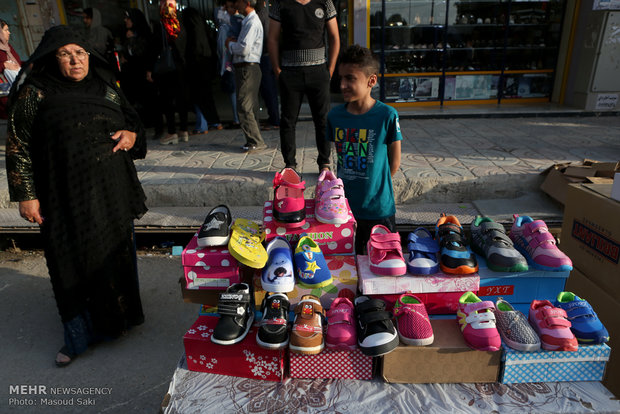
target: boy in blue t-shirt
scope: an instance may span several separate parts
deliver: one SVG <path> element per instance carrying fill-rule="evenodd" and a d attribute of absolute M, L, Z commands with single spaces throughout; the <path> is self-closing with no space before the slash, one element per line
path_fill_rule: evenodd
<path fill-rule="evenodd" d="M 331 110 L 328 115 L 327 124 L 327 140 L 334 141 L 337 154 L 337 176 L 342 179 L 347 199 L 357 221 L 356 242 L 356 254 L 363 254 L 372 228 L 380 223 L 395 233 L 395 206 L 392 182 L 392 177 L 400 166 L 402 136 L 400 129 L 398 113 L 395 109 L 371 97 L 372 87 L 377 83 L 378 63 L 369 49 L 353 44 L 347 48 L 341 56 L 339 62 L 340 88 L 346 103 Z"/>

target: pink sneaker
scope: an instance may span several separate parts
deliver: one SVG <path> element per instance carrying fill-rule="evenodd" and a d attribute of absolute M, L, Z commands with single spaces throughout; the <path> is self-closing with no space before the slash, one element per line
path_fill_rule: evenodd
<path fill-rule="evenodd" d="M 349 218 L 348 210 L 342 180 L 335 177 L 333 173 L 329 170 L 323 170 L 319 176 L 315 194 L 315 215 L 318 221 L 330 224 L 343 224 L 347 222 Z"/>
<path fill-rule="evenodd" d="M 410 293 L 405 293 L 398 298 L 394 306 L 394 315 L 397 321 L 397 328 L 400 339 L 404 344 L 419 346 L 424 346 L 432 344 L 434 340 L 434 336 L 431 324 L 425 306 L 420 299 Z"/>
<path fill-rule="evenodd" d="M 457 320 L 466 342 L 471 348 L 482 351 L 496 351 L 500 349 L 501 343 L 501 338 L 495 324 L 495 317 L 493 310 L 495 307 L 492 301 L 482 301 L 472 292 L 467 292 L 460 296 L 457 313 Z"/>
<path fill-rule="evenodd" d="M 302 181 L 301 176 L 292 168 L 285 168 L 280 172 L 276 172 L 273 182 L 274 193 L 273 214 L 275 220 L 297 227 L 305 225 L 305 201 L 304 197 L 305 181 Z"/>
<path fill-rule="evenodd" d="M 398 233 L 391 233 L 389 229 L 382 225 L 375 225 L 371 231 L 370 237 L 367 243 L 367 250 L 370 262 L 370 271 L 378 275 L 397 276 L 406 274 L 407 270 L 401 247 L 400 236 Z"/>
<path fill-rule="evenodd" d="M 350 299 L 339 297 L 332 302 L 331 306 L 326 315 L 328 322 L 326 338 L 327 347 L 331 349 L 350 350 L 357 348 L 357 343 L 356 326 L 354 314 L 354 307 Z"/>
<path fill-rule="evenodd" d="M 530 306 L 529 313 L 529 322 L 541 338 L 541 345 L 543 349 L 553 351 L 578 351 L 578 342 L 571 330 L 571 322 L 567 320 L 567 315 L 565 310 L 554 307 L 550 301 L 546 300 L 533 300 Z"/>
<path fill-rule="evenodd" d="M 529 264 L 534 268 L 545 271 L 572 271 L 572 261 L 557 247 L 555 239 L 549 232 L 547 226 L 543 220 L 534 220 L 528 216 L 520 216 L 516 214 L 513 215 L 514 221 L 509 236 L 514 243 L 515 248 L 526 258 Z"/>

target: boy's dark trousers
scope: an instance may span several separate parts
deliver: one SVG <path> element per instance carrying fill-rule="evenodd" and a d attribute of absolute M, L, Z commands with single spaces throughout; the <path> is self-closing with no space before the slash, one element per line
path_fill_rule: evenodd
<path fill-rule="evenodd" d="M 376 225 L 380 224 L 386 227 L 392 232 L 396 232 L 395 215 L 381 219 L 371 220 L 356 219 L 357 223 L 355 238 L 355 245 L 356 255 L 363 255 L 367 254 L 366 250 L 366 246 L 369 239 L 372 228 Z"/>
<path fill-rule="evenodd" d="M 329 73 L 326 64 L 312 66 L 300 67 L 283 67 L 279 77 L 281 104 L 280 136 L 282 153 L 285 165 L 289 167 L 297 165 L 296 158 L 296 149 L 295 134 L 297 120 L 304 95 L 306 94 L 311 111 L 315 129 L 316 143 L 318 151 L 317 161 L 319 168 L 330 165 L 331 142 L 327 141 L 325 137 L 327 116 L 330 106 L 329 86 L 330 80 Z"/>

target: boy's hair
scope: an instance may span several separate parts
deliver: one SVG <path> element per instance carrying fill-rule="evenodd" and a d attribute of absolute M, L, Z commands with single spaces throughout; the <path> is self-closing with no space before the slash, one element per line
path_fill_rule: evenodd
<path fill-rule="evenodd" d="M 348 46 L 340 56 L 340 64 L 352 64 L 356 65 L 369 76 L 374 74 L 378 74 L 379 70 L 379 64 L 377 60 L 369 49 L 356 44 Z"/>
<path fill-rule="evenodd" d="M 93 9 L 90 7 L 83 10 L 83 11 L 86 16 L 87 17 L 91 19 L 93 18 Z"/>

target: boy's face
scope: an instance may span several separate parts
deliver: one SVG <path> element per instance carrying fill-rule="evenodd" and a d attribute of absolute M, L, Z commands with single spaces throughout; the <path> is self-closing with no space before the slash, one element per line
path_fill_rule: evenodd
<path fill-rule="evenodd" d="M 340 83 L 340 88 L 345 102 L 352 102 L 363 99 L 369 96 L 372 88 L 376 84 L 377 80 L 376 74 L 368 75 L 357 64 L 347 64 L 349 63 L 339 65 L 339 74 L 341 78 Z"/>

